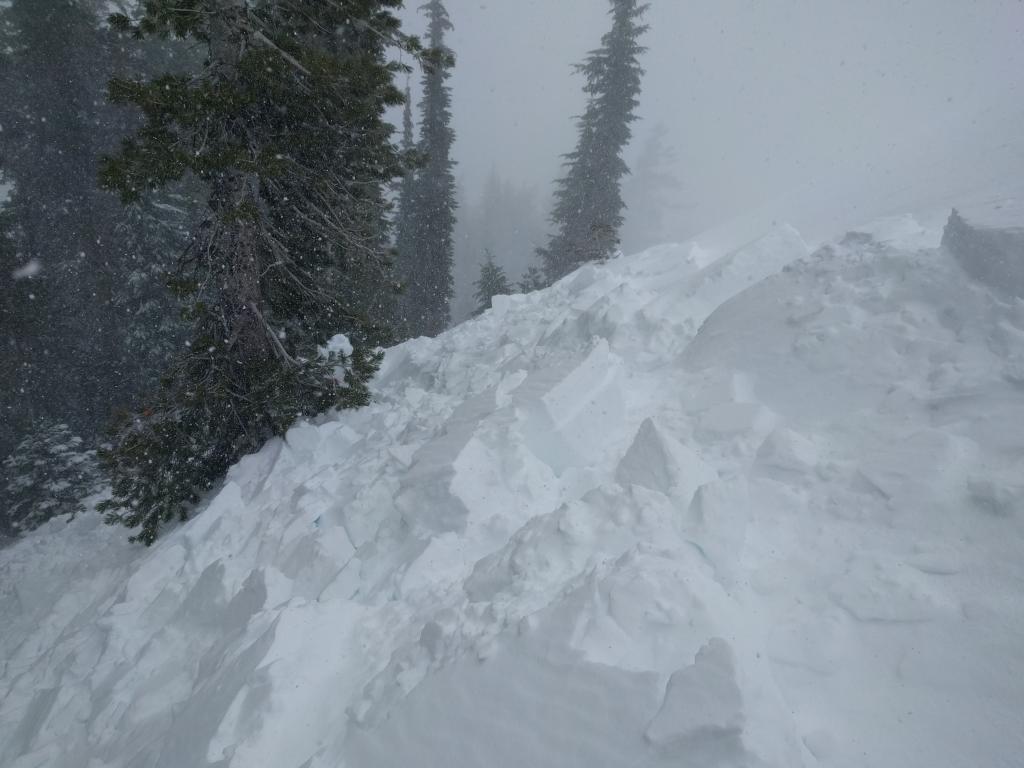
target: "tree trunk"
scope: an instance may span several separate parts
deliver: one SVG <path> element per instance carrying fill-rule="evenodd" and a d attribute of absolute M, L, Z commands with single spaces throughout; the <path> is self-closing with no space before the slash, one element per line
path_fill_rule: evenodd
<path fill-rule="evenodd" d="M 221 274 L 220 301 L 228 342 L 235 360 L 247 364 L 270 356 L 273 350 L 263 318 L 263 304 L 260 285 L 261 263 L 260 229 L 259 222 L 264 209 L 258 176 L 240 171 L 229 171 L 214 184 L 210 205 L 218 219 L 216 227 L 217 235 L 211 251 L 221 268 L 214 271 Z M 210 24 L 210 66 L 213 77 L 231 81 L 237 79 L 239 64 L 249 44 L 246 21 L 247 0 L 209 0 L 212 13 Z M 227 129 L 236 133 L 235 140 L 244 145 L 246 136 L 244 121 L 238 120 Z"/>

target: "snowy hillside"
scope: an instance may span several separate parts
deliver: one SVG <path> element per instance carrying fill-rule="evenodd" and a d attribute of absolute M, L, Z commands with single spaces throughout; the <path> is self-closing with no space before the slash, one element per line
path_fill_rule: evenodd
<path fill-rule="evenodd" d="M 0 765 L 4 768 L 507 768 L 757 767 L 1011 768 L 1024 758 L 1024 304 L 972 281 L 939 243 L 942 231 L 909 218 L 888 220 L 811 254 L 798 233 L 787 226 L 726 255 L 699 243 L 665 247 L 578 271 L 545 292 L 497 299 L 495 309 L 439 338 L 411 341 L 389 352 L 370 408 L 298 427 L 235 468 L 206 511 L 144 551 L 88 515 L 65 527 L 57 521 L 0 554 Z"/>

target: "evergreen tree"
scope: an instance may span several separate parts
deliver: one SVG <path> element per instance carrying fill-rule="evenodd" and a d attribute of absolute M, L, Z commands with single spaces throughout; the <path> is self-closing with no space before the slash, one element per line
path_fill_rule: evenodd
<path fill-rule="evenodd" d="M 510 279 L 518 279 L 528 270 L 538 244 L 543 240 L 546 229 L 544 218 L 535 190 L 521 186 L 500 177 L 496 169 L 492 169 L 481 193 L 470 198 L 460 196 L 459 214 L 454 235 L 455 261 L 453 272 L 455 297 L 452 303 L 453 321 L 458 322 L 474 314 L 477 304 L 474 296 L 475 284 L 483 264 L 482 254 L 489 252 Z"/>
<path fill-rule="evenodd" d="M 536 291 L 547 287 L 548 283 L 542 269 L 532 264 L 524 274 L 518 285 L 519 290 L 524 293 Z"/>
<path fill-rule="evenodd" d="M 663 124 L 658 124 L 651 131 L 643 145 L 632 174 L 625 188 L 625 197 L 629 213 L 624 224 L 622 239 L 625 248 L 633 252 L 665 242 L 676 233 L 667 229 L 666 220 L 673 195 L 678 195 L 681 185 L 672 170 L 677 159 L 674 150 L 666 143 L 667 129 Z"/>
<path fill-rule="evenodd" d="M 479 315 L 491 308 L 493 297 L 499 295 L 508 295 L 513 291 L 504 271 L 495 261 L 493 254 L 488 250 L 485 255 L 485 260 L 481 268 L 480 276 L 475 284 L 476 290 L 475 297 L 478 305 L 475 314 Z"/>
<path fill-rule="evenodd" d="M 64 515 L 73 515 L 83 510 L 83 498 L 98 491 L 102 483 L 94 451 L 86 449 L 81 438 L 73 435 L 67 425 L 38 422 L 31 431 L 3 461 L 0 467 L 0 490 L 6 502 L 0 516 L 0 535 L 14 536 L 35 529 L 53 517 Z"/>
<path fill-rule="evenodd" d="M 141 35 L 175 35 L 203 45 L 208 56 L 199 75 L 166 74 L 149 80 L 116 80 L 111 83 L 112 100 L 141 107 L 146 123 L 103 167 L 102 181 L 129 202 L 192 173 L 207 191 L 206 213 L 176 271 L 175 288 L 185 299 L 193 330 L 186 348 L 146 407 L 124 420 L 102 458 L 112 481 L 113 499 L 104 505 L 110 522 L 141 529 L 134 538 L 151 544 L 164 521 L 187 516 L 188 508 L 238 458 L 289 427 L 297 417 L 314 415 L 333 407 L 354 407 L 368 402 L 367 382 L 377 368 L 384 330 L 368 312 L 374 296 L 367 286 L 388 283 L 387 215 L 383 189 L 402 169 L 383 112 L 403 100 L 392 79 L 403 67 L 387 59 L 394 45 L 417 54 L 418 42 L 402 34 L 394 12 L 402 0 L 269 0 L 254 6 L 243 0 L 149 0 L 137 25 L 123 15 L 111 19 L 117 28 Z M 347 333 L 352 353 L 322 351 L 335 333 Z"/>
<path fill-rule="evenodd" d="M 35 265 L 31 279 L 8 283 L 0 323 L 0 336 L 10 340 L 17 325 L 17 343 L 8 341 L 9 361 L 20 373 L 17 387 L 0 381 L 0 402 L 5 412 L 15 414 L 0 432 L 0 455 L 6 455 L 40 417 L 67 424 L 89 444 L 94 444 L 113 411 L 131 403 L 143 387 L 157 379 L 154 373 L 177 334 L 179 309 L 170 301 L 153 301 L 167 268 L 167 254 L 182 250 L 190 205 L 182 199 L 154 199 L 126 211 L 114 195 L 100 189 L 95 176 L 100 157 L 136 126 L 138 116 L 105 100 L 106 83 L 113 72 L 145 69 L 153 60 L 170 61 L 178 51 L 166 42 L 143 45 L 100 23 L 96 13 L 97 0 L 14 0 L 0 11 L 0 69 L 0 165 L 13 190 L 3 205 L 3 239 L 8 252 L 0 281 L 25 264 Z M 189 57 L 181 55 L 178 66 L 187 67 Z"/>
<path fill-rule="evenodd" d="M 580 121 L 577 148 L 566 157 L 567 175 L 559 181 L 551 220 L 557 229 L 547 247 L 540 251 L 548 283 L 553 282 L 584 263 L 609 258 L 617 249 L 624 206 L 621 194 L 621 179 L 630 172 L 621 155 L 631 136 L 631 123 L 635 121 L 643 71 L 638 60 L 644 49 L 638 41 L 647 28 L 640 20 L 648 7 L 637 0 L 611 0 L 612 29 L 603 37 L 601 47 L 589 54 L 585 62 L 576 68 L 586 77 L 587 106 Z"/>
<path fill-rule="evenodd" d="M 69 423 L 76 432 L 93 434 L 110 414 L 106 404 L 118 386 L 117 378 L 106 376 L 107 356 L 115 342 L 106 308 L 117 281 L 110 252 L 117 200 L 96 189 L 96 164 L 101 150 L 104 100 L 102 94 L 110 54 L 92 4 L 83 0 L 13 0 L 0 13 L 4 38 L 0 92 L 0 163 L 13 188 L 3 208 L 8 216 L 6 234 L 17 262 L 39 266 L 31 285 L 35 300 L 20 307 L 32 316 L 15 318 L 32 335 L 24 339 L 21 366 L 26 377 L 22 389 L 4 392 L 7 408 L 16 400 L 18 407 L 32 413 L 29 422 L 44 415 Z"/>
<path fill-rule="evenodd" d="M 423 159 L 422 166 L 415 175 L 412 197 L 411 237 L 402 250 L 409 335 L 433 336 L 443 332 L 450 322 L 450 304 L 453 294 L 453 234 L 455 223 L 456 191 L 451 153 L 455 135 L 451 127 L 451 93 L 447 81 L 455 58 L 445 44 L 445 33 L 453 28 L 442 0 L 431 0 L 422 7 L 428 18 L 428 39 L 431 49 L 442 54 L 442 59 L 424 70 L 422 89 L 419 153 Z"/>
<path fill-rule="evenodd" d="M 201 193 L 189 185 L 173 191 L 162 190 L 160 194 L 147 197 L 125 207 L 121 221 L 116 231 L 120 282 L 113 292 L 110 311 L 118 325 L 117 331 L 118 347 L 111 362 L 112 368 L 121 379 L 122 395 L 110 404 L 119 410 L 137 407 L 139 398 L 159 387 L 161 375 L 174 360 L 187 335 L 187 326 L 182 320 L 182 304 L 167 288 L 176 259 L 187 247 L 197 205 L 191 195 L 201 200 Z"/>
<path fill-rule="evenodd" d="M 42 265 L 38 260 L 27 258 L 17 250 L 22 237 L 12 208 L 2 208 L 0 212 L 0 346 L 3 363 L 0 367 L 0 456 L 8 456 L 20 440 L 30 432 L 32 423 L 39 415 L 44 402 L 37 384 L 40 380 L 39 362 L 42 358 L 42 344 L 48 333 L 45 314 L 36 307 L 50 305 L 50 300 L 46 293 L 51 283 L 44 278 Z M 8 503 L 0 492 L 0 508 Z"/>
<path fill-rule="evenodd" d="M 414 234 L 416 181 L 415 177 L 417 161 L 414 134 L 411 91 L 406 85 L 401 146 L 404 167 L 398 191 L 397 210 L 395 221 L 395 248 L 399 281 L 406 281 L 411 274 L 415 259 Z M 413 334 L 409 319 L 410 313 L 410 299 L 407 293 L 396 304 L 393 328 L 399 338 L 408 338 Z"/>

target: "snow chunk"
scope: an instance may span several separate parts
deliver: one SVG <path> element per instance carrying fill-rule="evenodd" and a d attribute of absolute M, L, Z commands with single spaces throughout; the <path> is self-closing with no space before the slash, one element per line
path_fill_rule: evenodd
<path fill-rule="evenodd" d="M 11 272 L 11 278 L 16 281 L 35 277 L 41 273 L 43 268 L 42 263 L 37 259 L 31 259 L 23 265 Z"/>
<path fill-rule="evenodd" d="M 810 439 L 791 429 L 781 428 L 772 432 L 758 450 L 756 461 L 757 468 L 769 476 L 780 477 L 797 477 L 809 475 L 818 464 L 820 459 L 818 448 Z"/>
<path fill-rule="evenodd" d="M 636 484 L 672 496 L 688 504 L 699 485 L 715 480 L 716 474 L 695 453 L 661 431 L 653 419 L 648 418 L 641 425 L 629 449 L 616 469 L 616 480 L 624 485 Z"/>
<path fill-rule="evenodd" d="M 707 741 L 717 741 L 714 751 L 719 754 L 723 751 L 742 753 L 740 738 L 744 720 L 741 695 L 737 684 L 732 649 L 722 638 L 713 638 L 698 652 L 693 664 L 673 674 L 669 682 L 662 705 L 646 732 L 647 739 L 664 750 L 669 750 L 682 757 L 693 751 L 708 749 Z"/>
<path fill-rule="evenodd" d="M 321 352 L 325 356 L 332 354 L 340 354 L 347 358 L 353 354 L 354 348 L 351 342 L 347 336 L 343 334 L 338 334 L 331 338 L 326 345 L 321 348 Z"/>

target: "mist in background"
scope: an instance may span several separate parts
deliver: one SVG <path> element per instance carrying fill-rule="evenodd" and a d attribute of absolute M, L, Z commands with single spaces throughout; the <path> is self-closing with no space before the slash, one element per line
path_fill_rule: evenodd
<path fill-rule="evenodd" d="M 1024 174 L 1024 4 L 1016 0 L 689 0 L 653 0 L 649 10 L 644 93 L 628 159 L 634 169 L 652 135 L 659 133 L 668 154 L 657 167 L 676 181 L 660 198 L 659 226 L 646 237 L 633 224 L 642 215 L 644 178 L 626 182 L 627 222 L 623 248 L 631 251 L 667 240 L 680 240 L 743 216 L 756 228 L 784 218 L 813 239 L 833 236 L 832 228 L 944 199 L 968 188 L 1013 188 Z M 447 0 L 455 30 L 449 41 L 458 58 L 452 81 L 462 224 L 469 224 L 493 176 L 533 197 L 543 227 L 553 180 L 561 174 L 561 155 L 573 149 L 576 135 L 573 119 L 583 108 L 582 81 L 572 70 L 609 27 L 606 0 Z M 466 309 L 466 280 L 478 266 L 464 263 L 482 243 L 459 248 L 459 308 Z M 512 271 L 525 262 L 538 226 L 524 223 L 522 243 Z M 423 29 L 414 2 L 404 11 L 410 31 Z"/>

